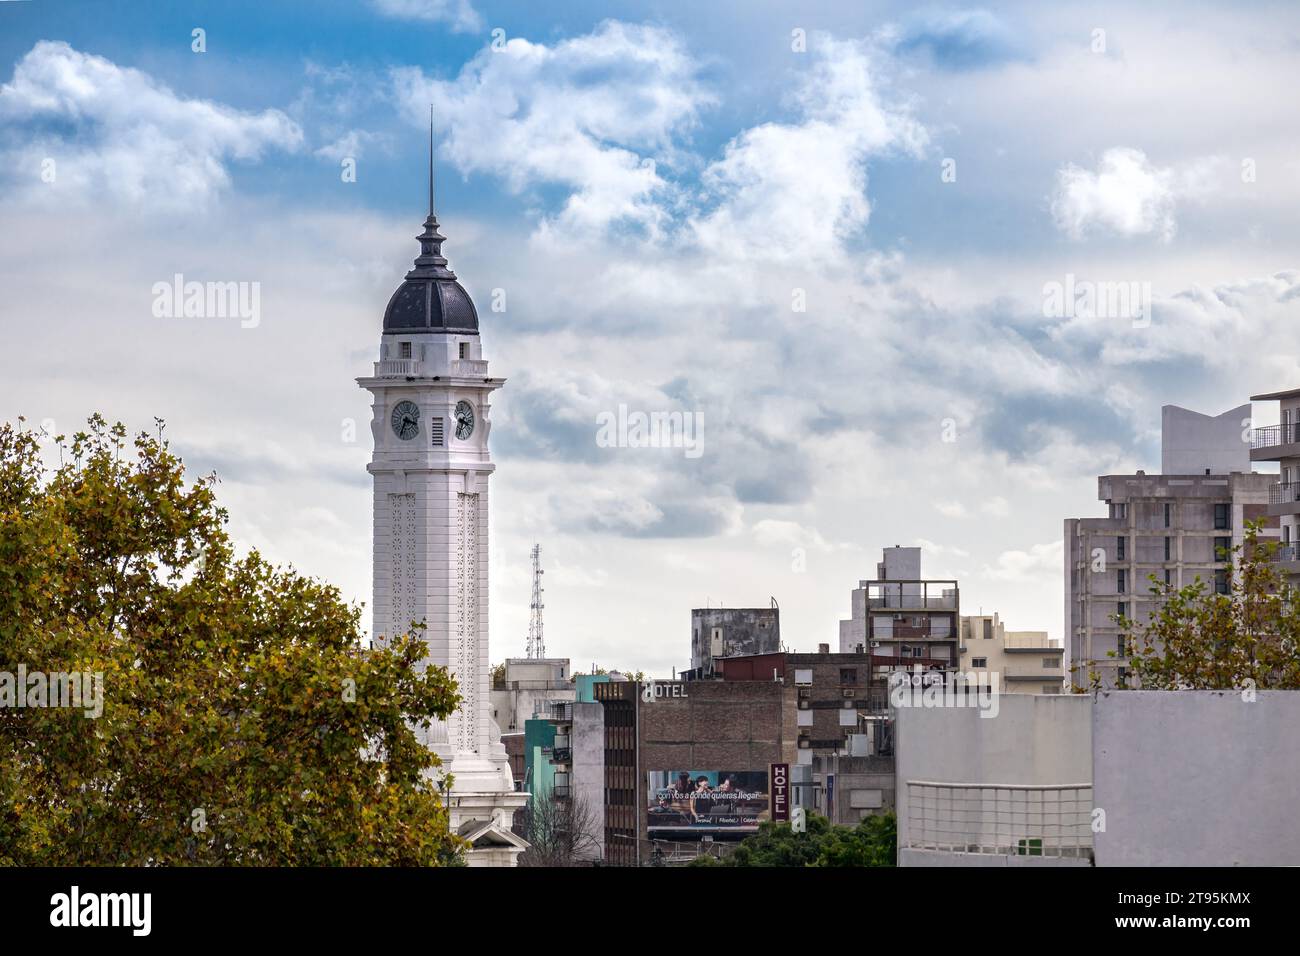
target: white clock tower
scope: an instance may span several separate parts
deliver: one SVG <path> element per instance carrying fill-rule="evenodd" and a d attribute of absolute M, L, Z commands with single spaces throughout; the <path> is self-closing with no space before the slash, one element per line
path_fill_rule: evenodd
<path fill-rule="evenodd" d="M 408 630 L 413 622 L 425 622 L 429 664 L 447 668 L 456 679 L 462 703 L 447 721 L 438 721 L 428 730 L 426 743 L 442 760 L 437 776 L 452 775 L 453 785 L 446 795 L 452 829 L 471 842 L 470 865 L 512 866 L 527 844 L 509 830 L 514 809 L 525 804 L 528 794 L 516 792 L 506 753 L 489 706 L 490 666 L 488 651 L 489 481 L 494 469 L 488 445 L 492 393 L 506 380 L 492 377 L 482 353 L 476 309 L 440 251 L 444 241 L 433 213 L 432 153 L 430 159 L 430 210 L 420 237 L 421 253 L 387 306 L 374 375 L 356 380 L 374 396 L 372 405 L 374 516 L 373 634 L 377 644 Z"/>

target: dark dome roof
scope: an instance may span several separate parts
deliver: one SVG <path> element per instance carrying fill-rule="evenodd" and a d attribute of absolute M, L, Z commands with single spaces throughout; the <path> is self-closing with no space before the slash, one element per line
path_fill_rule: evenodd
<path fill-rule="evenodd" d="M 383 333 L 440 332 L 455 332 L 461 334 L 478 334 L 477 312 L 467 292 L 459 283 L 441 253 L 441 246 L 445 239 L 439 232 L 436 218 L 431 214 L 426 220 L 424 232 L 417 238 L 421 245 L 421 255 L 415 259 L 415 267 L 406 275 L 405 280 L 392 296 L 385 311 Z"/>

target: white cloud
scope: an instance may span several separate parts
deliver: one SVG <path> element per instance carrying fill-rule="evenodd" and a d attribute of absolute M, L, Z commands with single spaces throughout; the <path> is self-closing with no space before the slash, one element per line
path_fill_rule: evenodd
<path fill-rule="evenodd" d="M 927 133 L 902 102 L 889 102 L 883 95 L 872 48 L 865 42 L 818 36 L 808 51 L 813 64 L 791 94 L 799 116 L 791 123 L 766 123 L 746 130 L 728 143 L 723 157 L 706 168 L 702 177 L 707 201 L 717 205 L 693 218 L 690 226 L 698 243 L 712 253 L 753 262 L 784 258 L 794 249 L 801 260 L 828 261 L 839 257 L 844 242 L 866 226 L 871 209 L 867 194 L 867 158 L 881 153 L 899 151 L 919 155 L 927 143 Z"/>
<path fill-rule="evenodd" d="M 1142 150 L 1115 146 L 1102 155 L 1096 173 L 1070 163 L 1057 172 L 1057 186 L 1052 203 L 1052 213 L 1058 228 L 1075 239 L 1082 239 L 1094 231 L 1106 231 L 1123 236 L 1157 235 L 1168 242 L 1176 232 L 1175 206 L 1179 195 L 1194 188 L 1204 189 L 1205 166 L 1199 165 L 1186 176 L 1180 176 L 1174 169 L 1154 166 Z"/>
<path fill-rule="evenodd" d="M 483 29 L 483 20 L 469 0 L 371 0 L 372 5 L 382 14 L 397 19 L 448 23 L 455 32 L 473 32 Z"/>
<path fill-rule="evenodd" d="M 405 68 L 393 72 L 397 95 L 409 114 L 423 122 L 430 102 L 437 106 L 439 128 L 447 131 L 441 147 L 463 172 L 487 172 L 502 178 L 513 192 L 523 192 L 538 185 L 560 185 L 570 192 L 556 220 L 579 232 L 627 222 L 653 233 L 665 216 L 659 202 L 669 190 L 654 157 L 672 159 L 674 138 L 695 126 L 700 110 L 713 101 L 697 77 L 701 59 L 688 53 L 675 33 L 658 27 L 605 21 L 594 32 L 549 46 L 514 37 L 498 49 L 484 48 L 451 81 L 429 80 L 419 69 Z"/>
<path fill-rule="evenodd" d="M 114 198 L 142 208 L 172 210 L 202 205 L 229 186 L 229 160 L 256 161 L 269 149 L 295 150 L 303 138 L 299 127 L 282 112 L 272 109 L 257 113 L 243 112 L 213 101 L 183 98 L 139 70 L 121 67 L 107 59 L 79 52 L 64 42 L 41 41 L 17 63 L 11 81 L 0 87 L 0 119 L 11 125 L 10 143 L 4 150 L 4 167 L 12 171 L 27 198 L 39 199 L 51 193 Z M 42 163 L 46 158 L 54 160 L 54 182 L 42 182 Z"/>
<path fill-rule="evenodd" d="M 995 517 L 1007 517 L 1010 513 L 1009 505 L 1005 498 L 998 496 L 994 496 L 981 504 L 981 511 L 986 514 Z"/>
<path fill-rule="evenodd" d="M 360 159 L 367 145 L 383 141 L 384 137 L 363 130 L 351 129 L 331 142 L 315 150 L 315 155 L 338 162 L 348 158 L 353 159 Z"/>
<path fill-rule="evenodd" d="M 1033 545 L 1029 550 L 1008 550 L 1000 554 L 995 566 L 986 568 L 985 577 L 995 580 L 1025 583 L 1040 583 L 1059 580 L 1063 572 L 1064 564 L 1063 540 L 1057 540 L 1049 543 Z"/>

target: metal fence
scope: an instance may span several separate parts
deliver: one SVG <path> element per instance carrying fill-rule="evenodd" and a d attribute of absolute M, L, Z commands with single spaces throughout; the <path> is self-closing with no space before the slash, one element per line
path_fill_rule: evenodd
<path fill-rule="evenodd" d="M 906 847 L 964 853 L 1057 857 L 1092 857 L 1092 788 L 1090 784 L 1032 785 L 976 784 L 908 781 Z"/>

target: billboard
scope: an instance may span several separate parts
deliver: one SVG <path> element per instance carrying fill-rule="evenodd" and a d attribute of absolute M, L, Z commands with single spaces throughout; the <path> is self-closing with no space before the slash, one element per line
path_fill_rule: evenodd
<path fill-rule="evenodd" d="M 690 839 L 702 835 L 723 836 L 733 834 L 739 837 L 756 831 L 760 823 L 770 818 L 770 801 L 767 771 L 672 770 L 647 772 L 648 794 L 647 831 L 651 839 Z"/>

